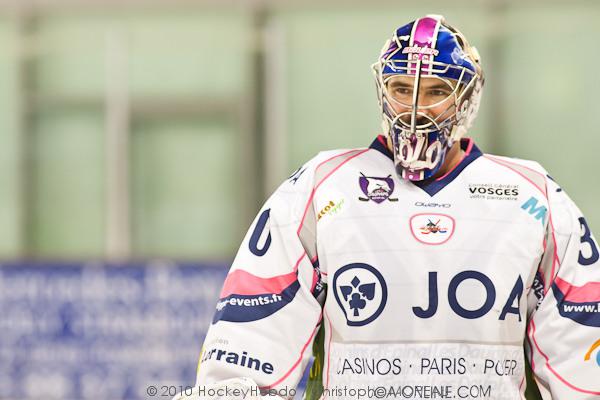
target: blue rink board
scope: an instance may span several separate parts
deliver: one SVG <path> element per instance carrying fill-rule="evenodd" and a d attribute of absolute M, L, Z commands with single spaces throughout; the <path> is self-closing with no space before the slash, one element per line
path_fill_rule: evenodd
<path fill-rule="evenodd" d="M 215 305 L 228 265 L 158 262 L 123 265 L 109 265 L 101 263 L 5 263 L 0 265 L 0 398 L 39 399 L 148 399 L 146 392 L 148 386 L 189 385 L 194 383 L 196 365 L 202 342 L 211 320 Z"/>

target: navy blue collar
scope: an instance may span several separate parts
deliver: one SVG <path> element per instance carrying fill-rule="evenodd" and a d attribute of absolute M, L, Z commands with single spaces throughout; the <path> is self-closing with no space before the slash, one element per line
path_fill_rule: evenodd
<path fill-rule="evenodd" d="M 451 182 L 471 163 L 482 155 L 481 151 L 474 143 L 471 139 L 462 139 L 460 143 L 461 147 L 465 152 L 463 159 L 447 174 L 437 179 L 429 179 L 422 181 L 413 181 L 412 183 L 423 190 L 431 196 L 436 194 Z M 379 135 L 372 143 L 369 148 L 379 151 L 393 162 L 393 155 L 387 147 L 385 136 Z"/>

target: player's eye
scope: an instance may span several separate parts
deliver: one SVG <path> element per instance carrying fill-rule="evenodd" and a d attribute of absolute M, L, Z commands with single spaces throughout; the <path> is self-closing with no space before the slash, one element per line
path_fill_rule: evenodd
<path fill-rule="evenodd" d="M 446 90 L 442 89 L 432 89 L 429 91 L 429 95 L 436 97 L 446 97 L 450 95 L 450 92 Z"/>
<path fill-rule="evenodd" d="M 398 87 L 394 89 L 394 92 L 397 94 L 404 95 L 408 95 L 412 93 L 412 89 L 402 87 Z"/>

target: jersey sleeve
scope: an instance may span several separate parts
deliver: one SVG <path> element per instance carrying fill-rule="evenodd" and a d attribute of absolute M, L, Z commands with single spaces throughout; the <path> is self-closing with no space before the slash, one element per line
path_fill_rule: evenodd
<path fill-rule="evenodd" d="M 600 399 L 600 266 L 598 246 L 587 222 L 580 211 L 563 190 L 552 180 L 547 181 L 548 207 L 546 237 L 544 241 L 544 253 L 528 298 L 529 320 L 527 329 L 526 352 L 529 359 L 541 394 L 544 399 L 563 400 Z"/>
<path fill-rule="evenodd" d="M 244 239 L 227 276 L 217 303 L 214 316 L 203 345 L 197 372 L 197 387 L 233 378 L 250 378 L 262 389 L 276 390 L 285 397 L 292 395 L 310 358 L 312 344 L 321 321 L 322 311 L 319 296 L 322 291 L 316 251 L 315 226 L 316 220 L 312 204 L 315 159 L 297 171 L 276 190 L 259 212 Z"/>

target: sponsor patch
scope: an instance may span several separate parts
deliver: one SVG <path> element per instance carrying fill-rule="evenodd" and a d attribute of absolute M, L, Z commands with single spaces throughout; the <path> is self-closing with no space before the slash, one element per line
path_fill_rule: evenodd
<path fill-rule="evenodd" d="M 450 215 L 435 213 L 423 213 L 412 216 L 410 220 L 410 228 L 413 235 L 416 240 L 422 243 L 432 245 L 438 245 L 443 244 L 449 240 L 453 234 L 455 229 L 455 220 Z"/>
<path fill-rule="evenodd" d="M 600 282 L 590 282 L 580 286 L 573 285 L 557 276 L 552 286 L 554 296 L 556 300 L 559 313 L 562 317 L 570 319 L 582 325 L 600 328 Z"/>
<path fill-rule="evenodd" d="M 537 220 L 539 220 L 544 227 L 546 223 L 547 213 L 548 210 L 547 207 L 542 204 L 538 204 L 538 199 L 534 197 L 530 197 L 526 202 L 521 205 L 521 209 L 526 211 Z"/>
<path fill-rule="evenodd" d="M 469 194 L 469 198 L 473 199 L 496 200 L 502 200 L 517 201 L 519 194 L 519 185 L 490 183 L 484 183 L 480 184 L 469 184 L 468 188 Z"/>
<path fill-rule="evenodd" d="M 368 388 L 396 388 L 380 392 L 375 391 L 371 396 L 365 395 L 364 398 L 409 399 L 479 399 L 512 400 L 521 398 L 519 387 L 525 370 L 522 347 L 513 345 L 501 345 L 433 342 L 429 343 L 340 343 L 332 342 L 330 346 L 329 359 L 329 398 L 355 400 L 359 397 L 348 393 L 351 389 Z"/>
<path fill-rule="evenodd" d="M 418 207 L 437 208 L 450 208 L 452 204 L 448 203 L 426 202 L 423 202 L 419 201 L 414 203 L 414 205 Z"/>
<path fill-rule="evenodd" d="M 219 321 L 242 322 L 247 322 L 259 320 L 268 317 L 282 308 L 292 300 L 300 287 L 299 281 L 296 281 L 279 294 L 271 293 L 256 295 L 239 295 L 233 294 L 225 298 L 220 299 L 217 303 L 216 310 L 213 320 L 213 324 Z"/>
<path fill-rule="evenodd" d="M 251 356 L 245 351 L 239 352 L 229 351 L 218 348 L 213 348 L 203 351 L 200 361 L 200 364 L 210 360 L 232 364 L 262 372 L 269 375 L 275 371 L 272 363 L 263 361 L 255 357 Z"/>
<path fill-rule="evenodd" d="M 335 272 L 333 279 L 333 288 L 335 297 L 338 304 L 342 310 L 349 326 L 361 326 L 366 325 L 375 320 L 381 313 L 385 307 L 387 299 L 387 286 L 383 277 L 379 271 L 370 265 L 361 263 L 354 263 L 342 267 Z"/>
<path fill-rule="evenodd" d="M 219 299 L 216 305 L 216 311 L 213 318 L 213 325 L 219 321 L 240 322 L 247 322 L 259 320 L 268 317 L 290 303 L 294 298 L 300 286 L 295 273 L 267 278 L 259 277 L 242 270 L 237 270 L 230 273 L 226 279 Z"/>
<path fill-rule="evenodd" d="M 344 205 L 345 201 L 344 199 L 339 200 L 341 201 L 335 202 L 331 200 L 320 210 L 317 216 L 317 220 L 319 221 L 325 216 L 338 214 L 341 210 L 343 205 Z"/>
<path fill-rule="evenodd" d="M 587 352 L 584 357 L 584 361 L 586 361 L 595 360 L 596 364 L 600 367 L 600 339 L 599 339 L 591 346 Z M 595 356 L 593 356 L 593 354 L 595 350 L 597 350 Z"/>
<path fill-rule="evenodd" d="M 386 177 L 368 177 L 361 173 L 359 180 L 359 186 L 366 197 L 359 197 L 359 200 L 364 201 L 372 201 L 379 204 L 387 200 L 393 202 L 399 199 L 390 197 L 392 195 L 395 186 L 394 181 L 390 174 Z"/>
<path fill-rule="evenodd" d="M 404 48 L 403 47 L 402 53 L 405 54 L 416 54 L 431 55 L 435 56 L 439 55 L 439 50 L 428 47 L 413 46 L 409 46 Z"/>
<path fill-rule="evenodd" d="M 539 271 L 537 271 L 534 280 L 532 284 L 532 288 L 533 292 L 537 299 L 536 308 L 537 310 L 541 304 L 544 298 L 545 293 L 544 292 L 545 288 L 544 284 L 544 280 L 542 276 Z"/>

